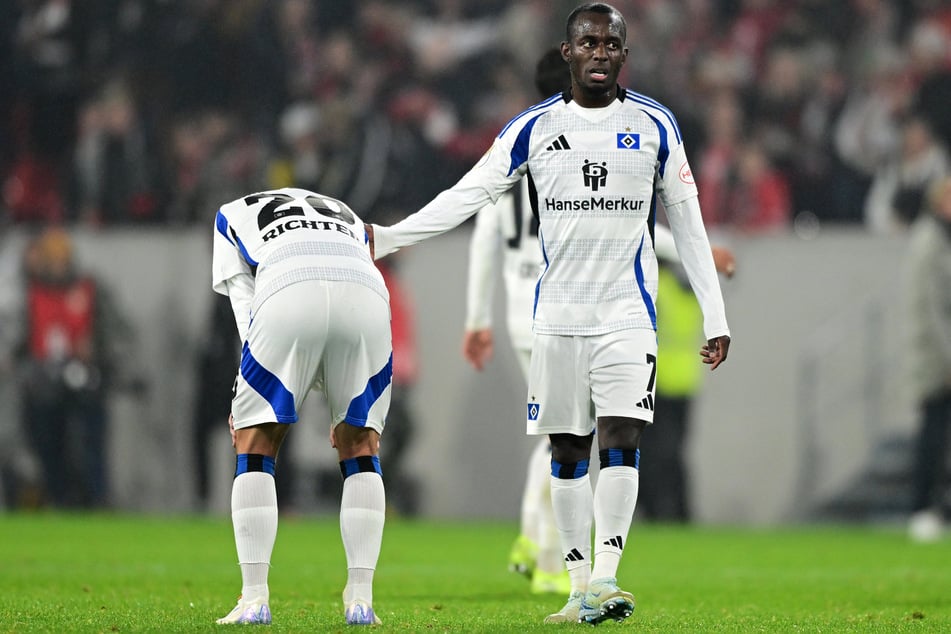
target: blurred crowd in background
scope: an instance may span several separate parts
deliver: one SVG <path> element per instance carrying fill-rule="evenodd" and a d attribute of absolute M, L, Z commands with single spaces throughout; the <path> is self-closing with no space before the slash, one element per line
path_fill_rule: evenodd
<path fill-rule="evenodd" d="M 219 205 L 251 191 L 294 185 L 346 200 L 365 220 L 388 224 L 414 211 L 457 180 L 482 155 L 508 120 L 538 100 L 532 79 L 539 55 L 565 38 L 563 22 L 577 0 L 15 0 L 0 3 L 0 235 L 14 225 L 38 236 L 19 257 L 27 277 L 20 286 L 29 315 L 19 335 L 2 330 L 0 356 L 32 373 L 23 396 L 33 423 L 31 443 L 49 480 L 64 486 L 41 494 L 55 506 L 100 506 L 107 503 L 104 402 L 111 389 L 145 390 L 126 369 L 129 385 L 110 385 L 117 364 L 134 358 L 107 290 L 76 267 L 63 228 L 211 227 Z M 708 228 L 751 236 L 845 224 L 877 233 L 902 232 L 920 215 L 930 186 L 951 175 L 951 4 L 939 0 L 614 0 L 628 22 L 629 55 L 619 83 L 668 105 L 679 119 Z M 88 448 L 79 471 L 62 472 L 70 444 Z M 226 340 L 221 351 L 222 387 L 233 379 L 233 351 Z M 69 309 L 73 315 L 65 326 L 50 315 Z M 203 428 L 196 422 L 200 464 Z"/>
<path fill-rule="evenodd" d="M 13 223 L 69 222 L 97 225 L 210 223 L 219 204 L 248 191 L 293 184 L 341 197 L 373 222 L 408 215 L 458 178 L 487 148 L 502 125 L 536 100 L 531 80 L 535 61 L 544 49 L 564 39 L 564 19 L 576 1 L 356 0 L 349 2 L 314 0 L 17 0 L 0 7 L 0 171 L 3 183 L 0 218 Z M 917 214 L 924 187 L 947 172 L 951 133 L 951 7 L 940 0 L 618 0 L 614 3 L 627 18 L 629 55 L 621 83 L 664 102 L 676 113 L 685 137 L 708 225 L 755 232 L 787 230 L 795 221 L 864 224 L 874 231 L 898 231 Z"/>

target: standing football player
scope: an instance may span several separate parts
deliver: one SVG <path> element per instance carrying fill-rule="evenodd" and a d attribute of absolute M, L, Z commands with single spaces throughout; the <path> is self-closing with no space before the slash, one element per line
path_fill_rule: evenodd
<path fill-rule="evenodd" d="M 270 624 L 268 573 L 279 520 L 274 477 L 279 449 L 312 386 L 325 393 L 331 414 L 331 445 L 336 448 L 343 482 L 339 523 L 349 572 L 343 595 L 346 623 L 359 626 L 379 623 L 372 606 L 373 577 L 381 547 L 386 499 L 379 457 L 379 442 L 391 399 L 392 351 L 389 296 L 381 274 L 370 257 L 364 223 L 348 206 L 339 200 L 301 189 L 288 188 L 252 194 L 223 205 L 217 215 L 214 236 L 212 274 L 214 290 L 230 298 L 243 348 L 231 411 L 236 463 L 231 502 L 233 526 L 243 590 L 236 606 L 218 624 Z"/>
<path fill-rule="evenodd" d="M 726 360 L 731 340 L 723 300 L 680 130 L 672 112 L 655 100 L 618 86 L 618 77 L 627 57 L 625 19 L 614 7 L 601 3 L 580 5 L 568 15 L 561 53 L 571 72 L 571 91 L 546 99 L 513 119 L 501 132 L 490 150 L 459 182 L 416 213 L 390 227 L 367 227 L 376 258 L 453 228 L 499 197 L 524 175 L 530 177 L 539 218 L 544 270 L 537 285 L 534 309 L 534 334 L 528 390 L 527 428 L 530 435 L 548 435 L 552 449 L 551 498 L 563 553 L 571 581 L 571 593 L 565 607 L 546 618 L 546 622 L 622 620 L 634 612 L 634 596 L 618 587 L 616 575 L 630 527 L 638 490 L 638 450 L 642 429 L 653 420 L 654 378 L 657 351 L 655 301 L 658 275 L 654 244 L 655 197 L 663 201 L 679 255 L 703 312 L 706 343 L 699 351 L 703 362 L 715 369 Z M 587 472 L 595 429 L 599 440 L 600 476 L 593 492 Z M 590 541 L 594 523 L 594 553 Z"/>

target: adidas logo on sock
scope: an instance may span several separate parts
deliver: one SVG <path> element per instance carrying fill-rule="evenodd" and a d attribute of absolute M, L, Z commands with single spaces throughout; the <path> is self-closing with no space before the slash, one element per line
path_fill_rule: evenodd
<path fill-rule="evenodd" d="M 545 149 L 549 151 L 558 150 L 567 150 L 571 149 L 569 145 L 567 140 L 564 135 L 560 135 L 553 143 Z"/>
<path fill-rule="evenodd" d="M 566 555 L 565 560 L 566 562 L 583 561 L 584 557 L 577 549 L 573 549 Z"/>
<path fill-rule="evenodd" d="M 612 546 L 619 549 L 623 549 L 623 540 L 622 536 L 615 536 L 603 542 L 604 545 Z"/>
<path fill-rule="evenodd" d="M 653 395 L 649 394 L 636 405 L 638 407 L 650 411 L 654 411 L 654 402 Z"/>

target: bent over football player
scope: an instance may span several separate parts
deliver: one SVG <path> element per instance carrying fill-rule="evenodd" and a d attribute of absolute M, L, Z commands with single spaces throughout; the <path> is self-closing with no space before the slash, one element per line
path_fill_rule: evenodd
<path fill-rule="evenodd" d="M 340 524 L 348 571 L 343 597 L 346 622 L 357 626 L 379 623 L 372 606 L 373 577 L 382 543 L 385 501 L 378 450 L 391 395 L 392 353 L 389 298 L 382 276 L 371 260 L 364 222 L 343 202 L 306 190 L 289 188 L 250 194 L 222 206 L 215 221 L 212 273 L 214 290 L 230 297 L 243 347 L 231 411 L 236 463 L 231 502 L 235 541 L 242 580 L 242 593 L 234 610 L 216 622 L 223 624 L 270 624 L 268 573 L 279 520 L 274 478 L 279 450 L 312 386 L 324 391 L 331 414 L 331 444 L 336 448 L 343 480 Z"/>

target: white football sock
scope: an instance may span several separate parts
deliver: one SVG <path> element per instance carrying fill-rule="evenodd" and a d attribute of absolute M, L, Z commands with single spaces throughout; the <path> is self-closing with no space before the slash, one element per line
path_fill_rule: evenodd
<path fill-rule="evenodd" d="M 603 467 L 600 471 L 594 495 L 595 540 L 592 578 L 596 579 L 616 576 L 623 549 L 627 539 L 637 499 L 639 484 L 639 471 L 633 467 L 625 466 Z"/>
<path fill-rule="evenodd" d="M 586 591 L 591 574 L 590 560 L 591 550 L 591 535 L 593 496 L 589 475 L 585 474 L 582 478 L 570 479 L 550 478 L 552 508 L 558 529 L 564 561 L 570 575 L 572 591 Z"/>
<path fill-rule="evenodd" d="M 381 548 L 385 516 L 385 491 L 381 476 L 375 472 L 359 472 L 349 476 L 344 480 L 340 514 L 340 529 L 347 560 L 348 578 L 343 598 L 346 604 L 357 598 L 373 603 L 372 588 L 373 576 Z"/>
<path fill-rule="evenodd" d="M 538 547 L 537 566 L 543 573 L 556 574 L 563 572 L 565 568 L 558 531 L 552 507 L 551 490 L 551 457 L 550 442 L 546 437 L 536 449 L 532 456 L 533 468 L 538 475 L 539 499 L 539 507 L 536 515 L 537 529 L 537 543 Z"/>
<path fill-rule="evenodd" d="M 533 450 L 528 462 L 527 475 L 521 502 L 520 523 L 520 533 L 537 544 L 542 540 L 541 523 L 543 519 L 544 507 L 549 505 L 550 495 L 550 485 L 551 463 L 550 443 L 547 437 L 543 437 Z"/>
<path fill-rule="evenodd" d="M 242 574 L 242 595 L 244 599 L 251 600 L 258 598 L 269 599 L 268 582 L 268 574 L 271 556 L 277 533 L 278 513 L 276 490 L 274 477 L 268 473 L 255 471 L 240 474 L 233 480 L 231 504 L 233 525 L 238 559 Z"/>

